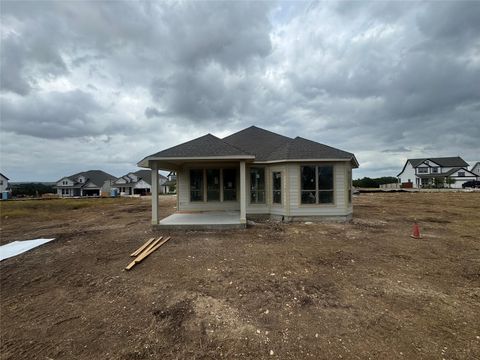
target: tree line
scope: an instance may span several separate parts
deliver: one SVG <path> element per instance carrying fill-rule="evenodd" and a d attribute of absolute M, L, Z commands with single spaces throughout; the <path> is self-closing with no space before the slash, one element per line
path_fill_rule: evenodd
<path fill-rule="evenodd" d="M 393 183 L 397 183 L 398 179 L 395 177 L 385 177 L 375 178 L 363 177 L 365 178 L 353 180 L 353 185 L 354 187 L 367 188 L 378 188 L 381 186 L 380 185 Z"/>

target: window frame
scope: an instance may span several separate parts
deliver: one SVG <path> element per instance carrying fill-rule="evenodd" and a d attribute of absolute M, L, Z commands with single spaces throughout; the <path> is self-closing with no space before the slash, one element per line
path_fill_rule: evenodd
<path fill-rule="evenodd" d="M 236 167 L 226 167 L 220 169 L 221 175 L 221 202 L 239 202 L 238 198 L 239 188 L 238 190 L 239 182 L 238 180 L 239 172 Z M 225 186 L 224 171 L 227 170 L 233 170 L 234 174 L 234 178 L 235 184 L 234 189 L 235 199 L 233 200 L 225 200 Z M 229 190 L 231 189 L 226 189 Z"/>
<path fill-rule="evenodd" d="M 205 187 L 206 186 L 205 177 L 206 176 L 204 168 L 190 168 L 189 170 L 188 168 L 189 178 L 188 182 L 189 186 L 189 202 L 194 203 L 205 202 L 206 200 Z M 202 173 L 202 182 L 199 190 L 193 190 L 194 191 L 200 191 L 201 197 L 201 199 L 197 200 L 193 200 L 192 198 L 192 171 L 201 171 Z"/>
<path fill-rule="evenodd" d="M 283 172 L 279 170 L 272 170 L 271 173 L 271 196 L 272 194 L 271 202 L 272 206 L 282 206 L 283 204 Z M 276 190 L 275 187 L 275 178 L 276 174 L 279 174 L 280 184 L 280 188 Z M 280 193 L 280 202 L 275 202 L 275 195 L 276 191 Z"/>
<path fill-rule="evenodd" d="M 267 203 L 267 185 L 266 172 L 266 168 L 262 166 L 251 166 L 248 171 L 248 178 L 249 184 L 248 195 L 248 200 L 250 205 L 266 205 Z M 252 170 L 254 169 L 261 169 L 263 172 L 263 180 L 264 186 L 263 190 L 252 190 L 252 185 L 251 180 Z M 257 202 L 252 202 L 252 192 L 257 192 L 257 196 L 259 192 L 263 192 L 263 201 L 261 202 L 255 201 Z M 258 200 L 258 196 L 257 197 Z"/>
<path fill-rule="evenodd" d="M 428 169 L 430 168 L 428 167 L 418 167 L 417 170 L 418 170 L 417 173 L 420 174 L 427 174 L 429 173 Z M 426 170 L 424 171 L 419 171 L 421 170 Z"/>
<path fill-rule="evenodd" d="M 298 174 L 299 176 L 299 187 L 298 191 L 299 197 L 299 207 L 332 207 L 336 206 L 336 196 L 337 190 L 335 185 L 336 175 L 336 168 L 335 164 L 331 163 L 300 163 Z M 315 190 L 302 190 L 302 167 L 315 167 Z M 319 174 L 318 167 L 332 167 L 332 181 L 333 189 L 324 189 L 320 190 L 318 183 L 319 178 Z M 302 203 L 302 192 L 315 192 L 315 203 Z M 320 191 L 332 191 L 332 202 L 326 203 L 320 202 L 320 197 L 319 195 Z"/>
<path fill-rule="evenodd" d="M 215 203 L 224 203 L 222 202 L 230 203 L 239 202 L 238 194 L 239 192 L 239 170 L 234 166 L 206 166 L 205 165 L 202 167 L 188 167 L 184 170 L 189 173 L 188 174 L 189 197 L 188 198 L 190 203 L 208 203 L 206 202 Z M 219 199 L 212 200 L 208 200 L 208 196 L 207 171 L 211 170 L 219 170 Z M 224 200 L 224 170 L 228 170 L 226 169 L 235 171 L 235 185 L 235 200 Z M 191 193 L 191 170 L 196 171 L 202 171 L 202 181 L 203 183 L 201 188 L 203 193 L 202 200 L 192 200 Z"/>

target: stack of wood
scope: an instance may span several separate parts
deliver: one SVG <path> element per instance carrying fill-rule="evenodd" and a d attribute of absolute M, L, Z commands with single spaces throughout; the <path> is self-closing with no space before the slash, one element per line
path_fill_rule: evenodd
<path fill-rule="evenodd" d="M 168 237 L 162 240 L 163 236 L 162 236 L 157 239 L 153 238 L 148 240 L 139 248 L 130 255 L 132 257 L 136 257 L 133 261 L 129 263 L 125 269 L 128 270 L 132 269 L 134 266 L 142 261 L 161 246 L 171 239 Z"/>

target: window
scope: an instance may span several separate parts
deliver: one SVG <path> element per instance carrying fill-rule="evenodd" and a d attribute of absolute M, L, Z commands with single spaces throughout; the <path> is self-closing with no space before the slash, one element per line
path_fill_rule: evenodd
<path fill-rule="evenodd" d="M 265 179 L 264 168 L 258 168 L 252 167 L 250 170 L 250 199 L 251 203 L 265 203 Z"/>
<path fill-rule="evenodd" d="M 334 187 L 333 170 L 333 166 L 301 166 L 301 204 L 329 204 L 333 203 Z"/>
<path fill-rule="evenodd" d="M 316 166 L 301 166 L 301 204 L 316 204 Z"/>
<path fill-rule="evenodd" d="M 223 169 L 223 200 L 226 201 L 236 201 L 236 194 L 237 190 L 236 183 L 236 170 L 234 169 Z"/>
<path fill-rule="evenodd" d="M 3 180 L 0 180 L 0 185 L 3 185 Z"/>
<path fill-rule="evenodd" d="M 318 169 L 318 191 L 319 189 L 318 202 L 321 203 L 333 203 L 333 166 L 320 166 L 316 169 Z"/>
<path fill-rule="evenodd" d="M 426 167 L 422 167 L 418 168 L 418 173 L 420 174 L 424 174 L 428 173 L 428 168 Z"/>
<path fill-rule="evenodd" d="M 190 172 L 190 199 L 192 202 L 197 201 L 203 201 L 203 169 L 191 169 Z"/>
<path fill-rule="evenodd" d="M 207 201 L 220 201 L 220 170 L 218 169 L 207 169 L 206 171 L 207 183 Z"/>
<path fill-rule="evenodd" d="M 463 172 L 458 172 L 458 176 L 461 177 L 465 177 L 465 172 L 461 171 Z"/>
<path fill-rule="evenodd" d="M 282 189 L 281 178 L 281 172 L 273 172 L 272 175 L 272 186 L 273 192 L 272 203 L 275 204 L 281 204 L 282 202 L 282 194 L 281 187 Z"/>
<path fill-rule="evenodd" d="M 438 167 L 432 167 L 431 170 L 432 173 L 438 173 Z"/>

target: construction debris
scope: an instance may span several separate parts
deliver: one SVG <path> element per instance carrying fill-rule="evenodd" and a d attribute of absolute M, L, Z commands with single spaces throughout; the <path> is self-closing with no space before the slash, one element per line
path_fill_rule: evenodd
<path fill-rule="evenodd" d="M 132 262 L 128 264 L 125 270 L 129 270 L 142 261 L 148 256 L 155 251 L 161 246 L 171 239 L 172 238 L 168 237 L 163 240 L 162 239 L 162 235 L 161 237 L 155 240 L 151 241 L 152 239 L 148 240 L 143 246 L 133 253 L 137 253 L 137 251 L 139 251 L 137 256 Z"/>

